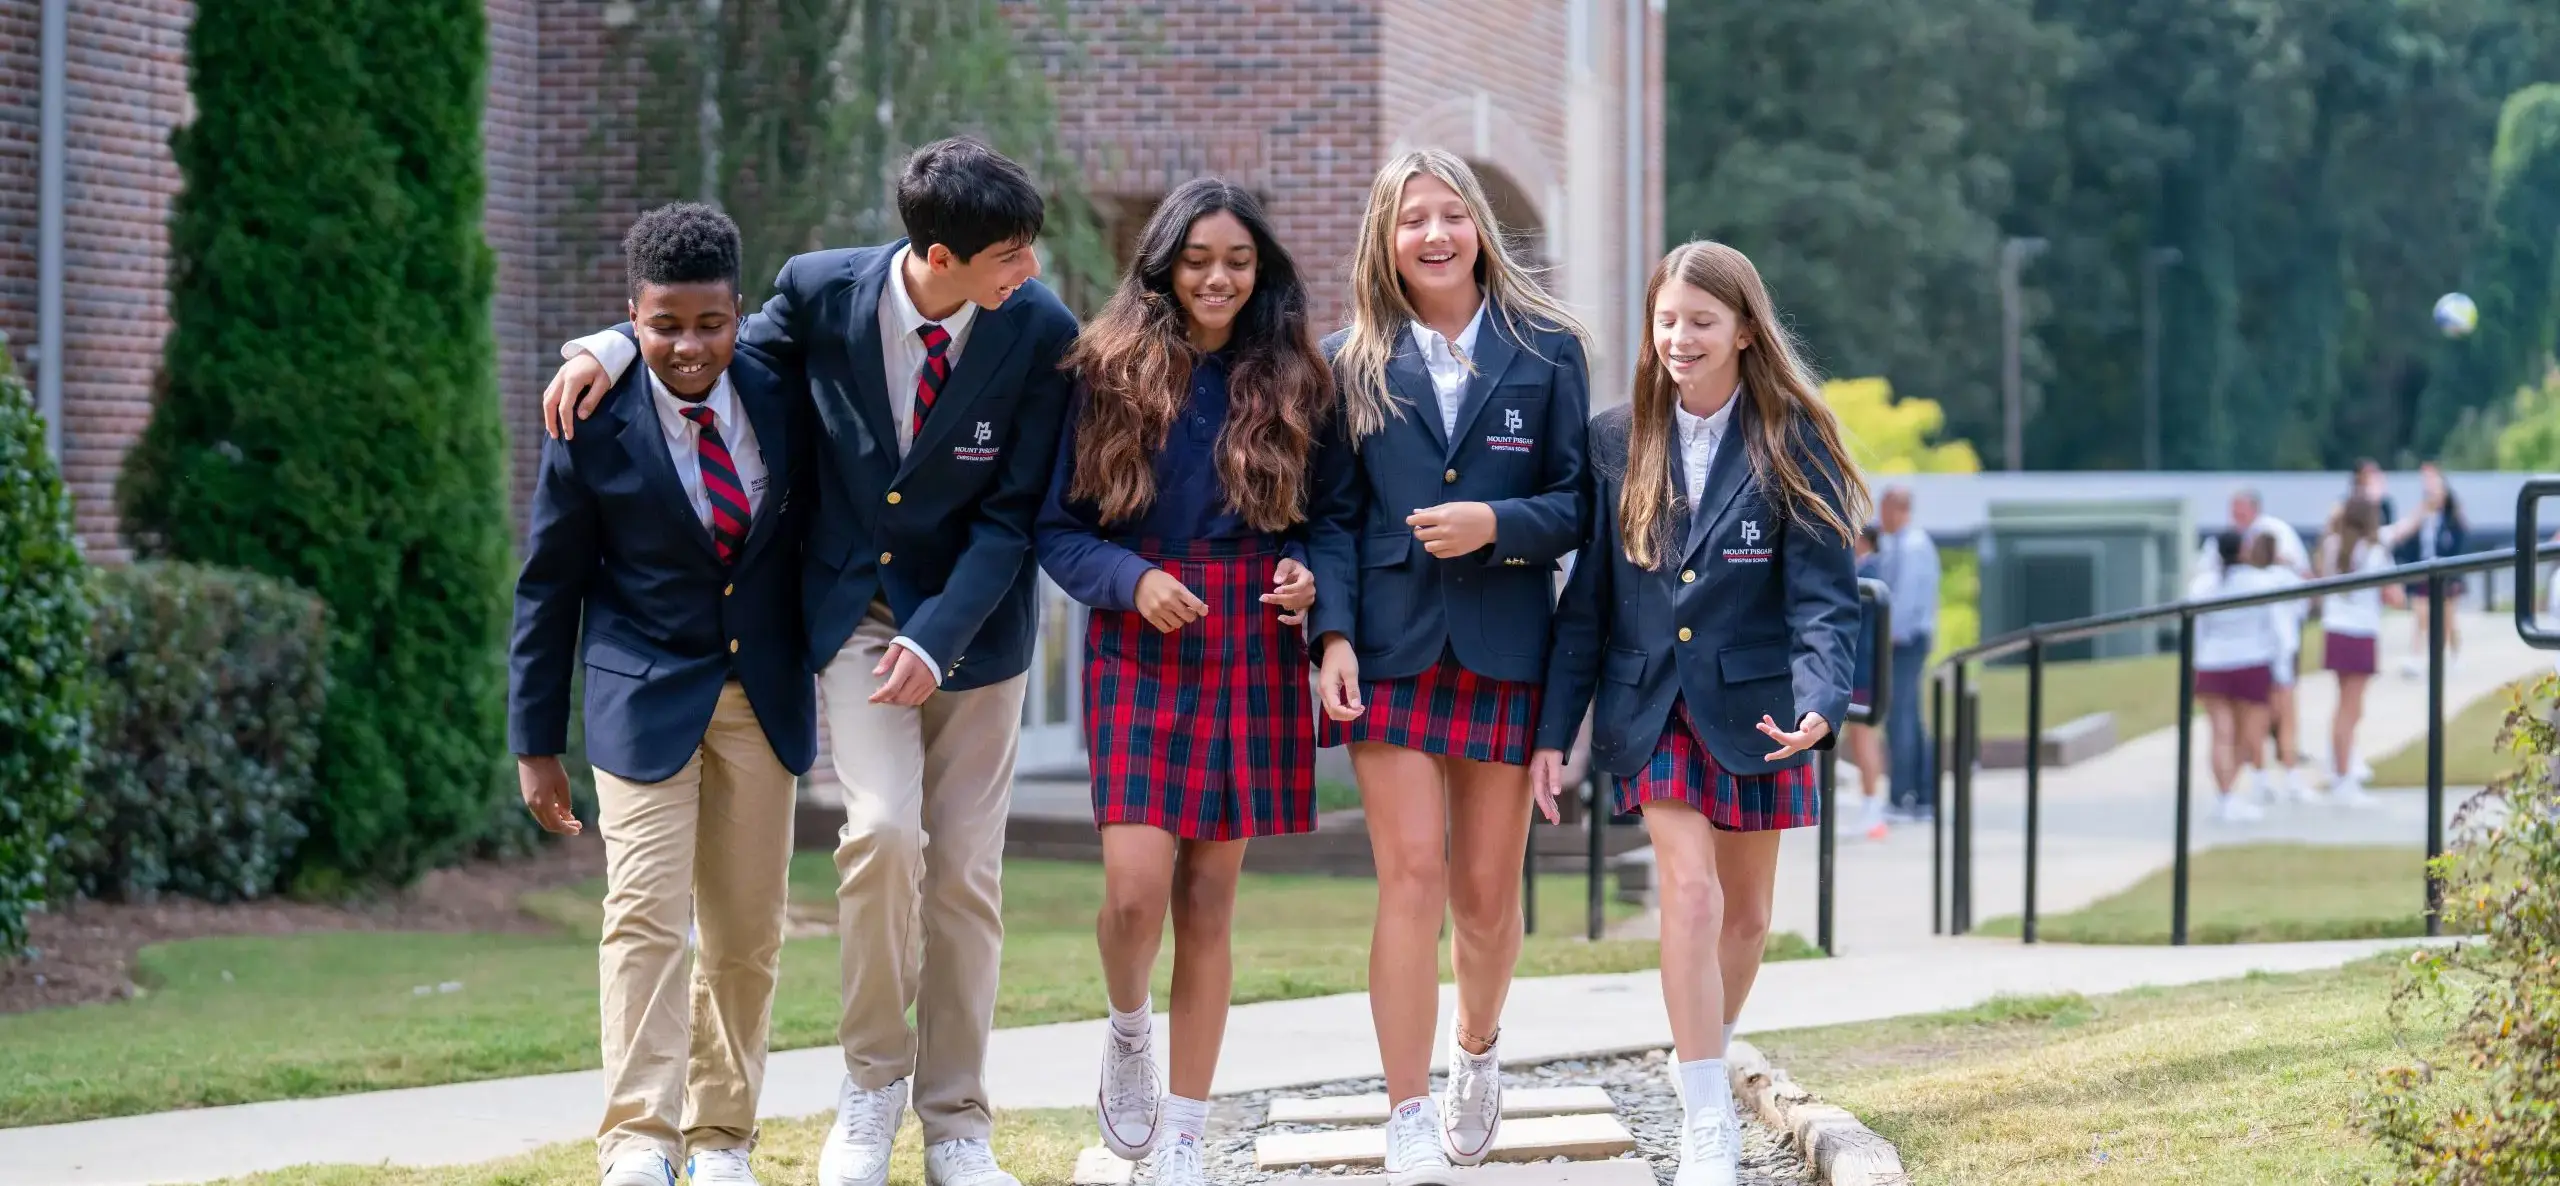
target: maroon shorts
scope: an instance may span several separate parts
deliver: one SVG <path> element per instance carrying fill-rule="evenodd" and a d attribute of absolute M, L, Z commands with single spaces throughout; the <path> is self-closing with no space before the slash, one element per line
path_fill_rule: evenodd
<path fill-rule="evenodd" d="M 2250 667 L 2226 670 L 2195 672 L 2194 691 L 2201 696 L 2212 696 L 2250 703 L 2267 703 L 2273 687 L 2273 672 L 2268 665 L 2262 664 Z"/>
<path fill-rule="evenodd" d="M 1336 722 L 1326 716 L 1319 722 L 1321 746 L 1332 747 L 1354 742 L 1376 742 L 1438 755 L 1526 766 L 1533 741 L 1540 690 L 1534 683 L 1499 680 L 1474 673 L 1445 653 L 1435 666 L 1413 677 L 1363 681 L 1361 694 L 1365 712 L 1350 722 Z"/>
<path fill-rule="evenodd" d="M 1314 710 L 1308 683 L 1308 661 L 1299 629 L 1278 623 L 1277 612 L 1258 598 L 1270 589 L 1281 552 L 1264 540 L 1213 540 L 1173 545 L 1137 544 L 1131 550 L 1181 581 L 1209 607 L 1204 618 L 1168 636 L 1134 611 L 1093 610 L 1087 621 L 1084 712 L 1096 825 L 1144 824 L 1190 839 L 1220 841 L 1314 830 Z"/>
<path fill-rule="evenodd" d="M 2337 673 L 2371 675 L 2378 670 L 2377 640 L 2374 636 L 2349 634 L 2330 631 L 2324 634 L 2324 669 Z"/>
<path fill-rule="evenodd" d="M 1620 813 L 1640 811 L 1647 802 L 1680 801 L 1701 812 L 1717 829 L 1740 832 L 1773 830 L 1816 825 L 1820 820 L 1816 770 L 1810 754 L 1800 755 L 1793 765 L 1760 775 L 1735 775 L 1722 768 L 1699 737 L 1684 700 L 1677 700 L 1651 758 L 1636 775 L 1619 781 L 1616 799 Z"/>

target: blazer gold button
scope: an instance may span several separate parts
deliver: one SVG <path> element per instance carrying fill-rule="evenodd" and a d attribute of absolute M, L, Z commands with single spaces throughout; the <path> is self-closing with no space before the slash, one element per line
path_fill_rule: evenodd
<path fill-rule="evenodd" d="M 1681 579 L 1683 583 L 1691 583 L 1695 581 L 1696 577 L 1694 570 L 1682 570 Z"/>
<path fill-rule="evenodd" d="M 724 597 L 734 595 L 734 583 L 724 587 L 723 593 Z"/>
<path fill-rule="evenodd" d="M 890 491 L 886 496 L 886 502 L 891 505 L 897 505 L 902 501 L 902 497 L 900 493 L 896 491 Z"/>
<path fill-rule="evenodd" d="M 734 654 L 739 651 L 739 641 L 734 639 L 730 641 L 729 648 L 730 653 Z"/>
<path fill-rule="evenodd" d="M 1690 628 L 1682 627 L 1678 632 L 1679 641 L 1686 642 L 1692 640 L 1692 632 Z"/>
<path fill-rule="evenodd" d="M 892 553 L 885 551 L 879 555 L 879 564 L 884 565 L 889 565 L 892 561 Z"/>
<path fill-rule="evenodd" d="M 1458 474 L 1454 469 L 1449 469 L 1444 472 L 1444 483 L 1453 483 L 1457 480 Z"/>

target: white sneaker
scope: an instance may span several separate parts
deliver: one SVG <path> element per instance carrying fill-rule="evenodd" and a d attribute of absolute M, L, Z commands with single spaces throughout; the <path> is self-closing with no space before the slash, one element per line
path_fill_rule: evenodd
<path fill-rule="evenodd" d="M 1384 1166 L 1389 1186 L 1455 1186 L 1456 1180 L 1444 1144 L 1440 1122 L 1427 1097 L 1407 1101 L 1391 1116 L 1386 1127 L 1387 1147 Z"/>
<path fill-rule="evenodd" d="M 2244 823 L 2262 820 L 2265 814 L 2262 808 L 2247 799 L 2244 793 L 2236 792 L 2219 796 L 2216 809 L 2216 820 L 2225 823 Z"/>
<path fill-rule="evenodd" d="M 859 1089 L 848 1074 L 840 1091 L 839 1113 L 820 1152 L 818 1177 L 821 1186 L 884 1186 L 888 1178 L 891 1149 L 908 1101 L 909 1081 L 902 1079 L 876 1091 Z"/>
<path fill-rule="evenodd" d="M 2306 804 L 2318 804 L 2326 801 L 2326 796 L 2311 785 L 2303 770 L 2289 767 L 2284 770 L 2281 777 L 2281 787 L 2286 798 L 2292 802 Z"/>
<path fill-rule="evenodd" d="M 1729 1082 L 1719 1078 L 1712 1087 L 1714 1099 L 1686 1102 L 1690 1115 L 1684 1126 L 1674 1186 L 1739 1186 L 1740 1122 L 1733 1105 Z"/>
<path fill-rule="evenodd" d="M 1443 1092 L 1437 1102 L 1444 1149 L 1452 1166 L 1469 1167 L 1480 1165 L 1487 1159 L 1500 1128 L 1502 1083 L 1496 1031 L 1495 1046 L 1480 1056 L 1468 1053 L 1460 1042 L 1454 1020 L 1448 1036 L 1448 1078 Z"/>
<path fill-rule="evenodd" d="M 1152 1027 L 1135 1037 L 1123 1035 L 1114 1024 L 1106 1023 L 1106 1042 L 1097 1094 L 1097 1112 L 1103 1143 L 1116 1155 L 1131 1162 L 1145 1159 L 1154 1143 L 1161 1115 L 1163 1093 L 1151 1049 Z"/>
<path fill-rule="evenodd" d="M 2276 789 L 2264 767 L 2253 767 L 2248 770 L 2248 788 L 2246 792 L 2249 801 L 2254 805 L 2264 805 L 2279 801 Z"/>
<path fill-rule="evenodd" d="M 2352 777 L 2338 781 L 2330 796 L 2332 802 L 2339 806 L 2358 809 L 2372 807 L 2380 802 L 2379 798 L 2368 792 L 2361 778 Z"/>
<path fill-rule="evenodd" d="M 1014 1176 L 1000 1168 L 987 1141 L 982 1139 L 957 1139 L 931 1144 L 925 1151 L 924 1162 L 926 1186 L 1022 1186 Z"/>
<path fill-rule="evenodd" d="M 690 1186 L 760 1186 L 750 1169 L 748 1150 L 743 1149 L 697 1150 L 688 1162 L 687 1177 Z"/>
<path fill-rule="evenodd" d="M 2373 769 L 2370 764 L 2360 757 L 2356 757 L 2352 761 L 2349 771 L 2349 777 L 2359 784 L 2368 783 L 2373 776 Z"/>
<path fill-rule="evenodd" d="M 1191 1138 L 1184 1136 L 1175 1139 L 1154 1153 L 1152 1160 L 1154 1186 L 1208 1186 L 1201 1149 Z"/>
<path fill-rule="evenodd" d="M 673 1164 L 663 1152 L 656 1150 L 626 1152 L 618 1155 L 601 1177 L 602 1186 L 675 1186 L 677 1178 Z"/>

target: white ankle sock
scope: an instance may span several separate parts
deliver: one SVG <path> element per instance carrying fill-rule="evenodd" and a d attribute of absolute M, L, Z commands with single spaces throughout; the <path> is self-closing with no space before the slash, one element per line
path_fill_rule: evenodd
<path fill-rule="evenodd" d="M 1123 1036 L 1132 1038 L 1144 1036 L 1150 1031 L 1152 997 L 1142 1001 L 1136 1011 L 1124 1013 L 1113 1007 L 1110 1016 L 1113 1027 Z"/>
<path fill-rule="evenodd" d="M 1722 1033 L 1724 1046 L 1728 1055 L 1737 1030 L 1738 1022 L 1728 1022 L 1724 1024 Z"/>
<path fill-rule="evenodd" d="M 1701 1117 L 1701 1108 L 1719 1108 L 1728 1097 L 1730 1083 L 1726 1061 L 1717 1058 L 1684 1062 L 1678 1064 L 1678 1070 L 1685 1121 L 1694 1122 Z"/>
<path fill-rule="evenodd" d="M 1163 1100 L 1160 1121 L 1163 1131 L 1177 1138 L 1189 1137 L 1196 1143 L 1205 1141 L 1205 1127 L 1209 1106 L 1206 1101 L 1168 1094 Z"/>

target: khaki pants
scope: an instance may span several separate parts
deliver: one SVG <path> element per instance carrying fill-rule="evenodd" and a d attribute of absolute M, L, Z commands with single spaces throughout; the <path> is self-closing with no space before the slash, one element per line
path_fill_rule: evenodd
<path fill-rule="evenodd" d="M 880 682 L 872 673 L 898 633 L 886 605 L 876 604 L 819 679 L 847 816 L 836 851 L 843 996 L 839 1033 L 849 1075 L 866 1091 L 912 1077 L 912 1100 L 927 1142 L 990 1137 L 991 1119 L 982 1077 L 1001 969 L 1001 859 L 1027 677 L 967 691 L 937 691 L 918 708 L 875 704 L 867 699 Z"/>
<path fill-rule="evenodd" d="M 796 778 L 776 757 L 740 684 L 726 685 L 699 750 L 675 776 L 644 785 L 596 770 L 600 830 L 606 845 L 608 884 L 600 958 L 602 1041 L 608 1101 L 598 1140 L 599 1163 L 607 1167 L 618 1154 L 655 1146 L 680 1165 L 691 1150 L 752 1147 L 784 924 Z M 682 994 L 688 928 L 699 924 L 688 1002 Z"/>

